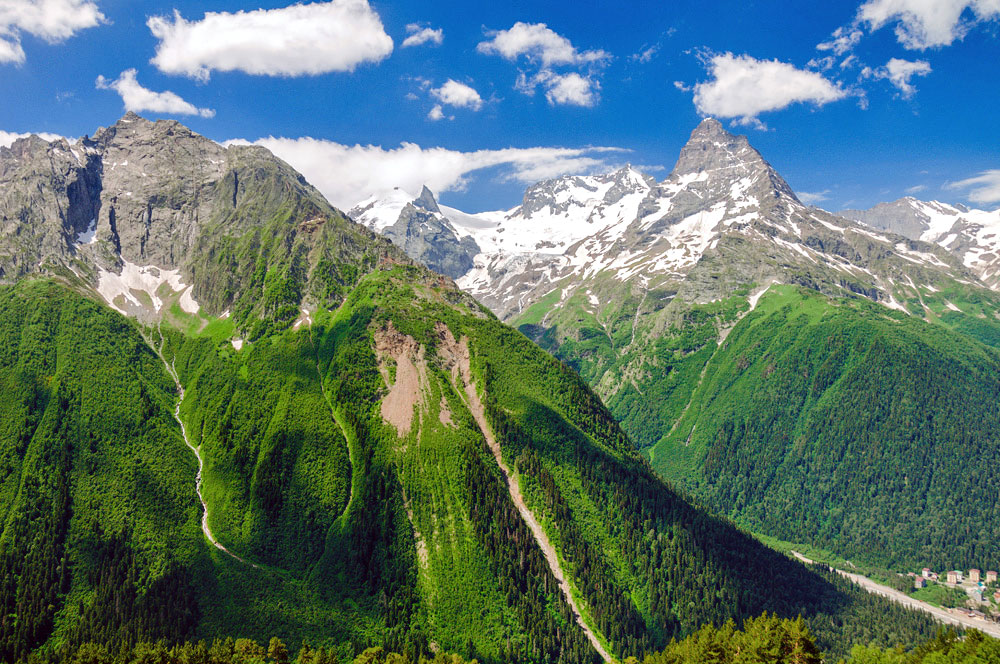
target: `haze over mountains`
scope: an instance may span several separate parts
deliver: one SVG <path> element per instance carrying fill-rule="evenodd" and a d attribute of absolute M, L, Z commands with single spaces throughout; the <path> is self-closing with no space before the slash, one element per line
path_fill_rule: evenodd
<path fill-rule="evenodd" d="M 927 202 L 908 197 L 889 203 L 882 203 L 868 210 L 843 210 L 839 215 L 862 222 L 872 227 L 908 237 L 938 244 L 961 258 L 966 266 L 974 270 L 983 282 L 993 289 L 1000 287 L 999 270 L 1000 258 L 1000 208 L 991 212 L 933 201 Z"/>

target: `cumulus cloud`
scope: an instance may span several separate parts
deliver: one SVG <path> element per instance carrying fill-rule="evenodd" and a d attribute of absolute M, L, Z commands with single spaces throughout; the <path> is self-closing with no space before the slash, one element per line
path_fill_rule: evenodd
<path fill-rule="evenodd" d="M 469 85 L 450 79 L 440 87 L 431 90 L 431 94 L 443 103 L 454 107 L 467 108 L 477 111 L 482 108 L 483 101 L 480 95 L 475 89 Z"/>
<path fill-rule="evenodd" d="M 32 135 L 37 135 L 43 140 L 50 142 L 56 141 L 65 138 L 59 135 L 45 132 L 21 133 L 9 132 L 0 130 L 0 147 L 5 147 L 9 148 L 15 141 L 22 138 L 26 138 Z M 70 144 L 76 141 L 71 139 Z"/>
<path fill-rule="evenodd" d="M 545 91 L 545 95 L 550 105 L 573 105 L 585 107 L 594 107 L 599 99 L 598 91 L 600 87 L 599 82 L 588 76 L 584 76 L 574 72 L 559 74 L 549 69 L 544 69 L 529 78 L 523 71 L 515 84 L 515 89 L 529 96 L 534 94 L 540 85 Z"/>
<path fill-rule="evenodd" d="M 146 24 L 159 41 L 152 63 L 164 73 L 183 75 L 203 81 L 208 80 L 212 71 L 240 71 L 248 74 L 291 77 L 353 70 L 363 62 L 380 62 L 393 51 L 393 41 L 385 32 L 379 16 L 365 0 L 333 0 L 269 10 L 240 11 L 235 13 L 209 12 L 200 21 L 187 21 L 176 10 L 172 18 L 159 16 L 150 18 Z"/>
<path fill-rule="evenodd" d="M 432 121 L 438 121 L 446 118 L 441 104 L 435 104 L 431 109 L 428 114 L 428 119 Z M 450 119 L 454 119 L 454 116 L 446 116 Z"/>
<path fill-rule="evenodd" d="M 571 173 L 589 173 L 608 170 L 610 166 L 602 157 L 622 150 L 605 147 L 577 148 L 539 147 L 462 152 L 443 148 L 425 148 L 413 143 L 403 143 L 398 148 L 386 149 L 380 146 L 345 145 L 334 142 L 308 138 L 292 139 L 270 137 L 256 141 L 296 168 L 338 208 L 347 209 L 372 194 L 383 194 L 397 187 L 407 191 L 418 191 L 425 184 L 435 192 L 463 190 L 474 172 L 497 167 L 503 169 L 502 179 L 528 183 Z"/>
<path fill-rule="evenodd" d="M 831 190 L 827 189 L 820 192 L 796 192 L 796 195 L 801 202 L 807 205 L 815 205 L 824 201 L 829 200 L 829 194 Z"/>
<path fill-rule="evenodd" d="M 508 30 L 494 31 L 486 34 L 492 38 L 477 45 L 479 53 L 498 55 L 512 61 L 522 58 L 538 69 L 534 73 L 520 72 L 514 89 L 528 95 L 532 95 L 541 86 L 550 105 L 572 105 L 590 107 L 596 105 L 600 86 L 596 74 L 611 58 L 610 54 L 600 49 L 580 51 L 565 37 L 555 32 L 542 23 L 532 24 L 517 22 Z M 564 71 L 568 66 L 579 71 Z M 563 71 L 557 71 L 555 67 L 562 67 Z"/>
<path fill-rule="evenodd" d="M 900 44 L 911 50 L 921 50 L 949 45 L 963 38 L 970 28 L 977 23 L 1000 18 L 1000 0 L 869 0 L 859 7 L 858 21 L 868 26 L 873 32 L 890 23 L 895 23 L 895 34 Z"/>
<path fill-rule="evenodd" d="M 25 54 L 21 45 L 21 32 L 29 33 L 50 43 L 57 43 L 75 35 L 78 31 L 97 26 L 106 20 L 93 1 L 89 0 L 0 0 L 0 63 L 24 63 Z"/>
<path fill-rule="evenodd" d="M 930 64 L 925 60 L 909 61 L 896 58 L 891 58 L 886 65 L 875 70 L 866 70 L 862 73 L 881 79 L 886 79 L 899 90 L 901 95 L 905 98 L 909 98 L 917 91 L 910 81 L 915 76 L 925 76 L 932 72 Z"/>
<path fill-rule="evenodd" d="M 713 79 L 694 85 L 694 103 L 700 114 L 728 118 L 737 118 L 740 124 L 763 127 L 758 117 L 761 113 L 783 109 L 794 103 L 812 103 L 820 106 L 846 97 L 848 92 L 819 73 L 800 69 L 777 60 L 758 60 L 746 55 L 735 56 L 731 53 L 713 55 L 708 62 L 708 69 Z"/>
<path fill-rule="evenodd" d="M 951 190 L 968 190 L 967 197 L 970 202 L 981 204 L 993 204 L 1000 203 L 1000 169 L 985 170 L 976 176 L 959 181 L 946 184 L 945 188 Z"/>
<path fill-rule="evenodd" d="M 833 32 L 829 41 L 817 45 L 818 50 L 831 50 L 837 55 L 842 55 L 854 49 L 866 31 L 873 32 L 894 23 L 897 41 L 909 50 L 925 50 L 931 48 L 947 46 L 963 38 L 976 24 L 1000 19 L 1000 0 L 866 0 L 859 8 L 852 23 Z"/>
<path fill-rule="evenodd" d="M 407 36 L 402 43 L 402 48 L 411 47 L 430 43 L 435 45 L 439 45 L 443 43 L 443 29 L 435 29 L 416 23 L 411 23 L 406 26 Z"/>
<path fill-rule="evenodd" d="M 600 87 L 596 81 L 574 72 L 562 75 L 547 71 L 543 71 L 540 76 L 539 82 L 546 87 L 546 98 L 552 106 L 558 104 L 591 107 L 597 103 L 598 96 L 595 90 Z"/>
<path fill-rule="evenodd" d="M 486 34 L 493 39 L 479 43 L 476 50 L 481 53 L 499 55 L 513 62 L 523 55 L 530 61 L 539 63 L 544 69 L 556 65 L 577 65 L 603 62 L 610 59 L 610 54 L 602 50 L 579 51 L 567 38 L 555 32 L 542 23 L 532 24 L 517 22 L 508 30 L 493 31 Z"/>
<path fill-rule="evenodd" d="M 121 96 L 126 111 L 139 113 L 147 111 L 157 113 L 184 115 L 196 115 L 206 118 L 215 117 L 215 111 L 207 108 L 198 108 L 171 91 L 156 92 L 143 87 L 137 80 L 137 69 L 130 69 L 122 72 L 118 80 L 110 81 L 103 76 L 99 76 L 96 81 L 96 88 L 104 90 L 113 90 Z"/>

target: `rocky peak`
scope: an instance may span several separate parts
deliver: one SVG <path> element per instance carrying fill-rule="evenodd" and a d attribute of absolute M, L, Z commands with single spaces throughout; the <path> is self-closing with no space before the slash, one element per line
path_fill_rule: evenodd
<path fill-rule="evenodd" d="M 424 185 L 420 194 L 420 195 L 412 201 L 413 205 L 428 212 L 435 213 L 441 213 L 433 193 Z"/>
<path fill-rule="evenodd" d="M 797 197 L 785 181 L 750 143 L 746 136 L 732 134 L 713 118 L 706 118 L 694 129 L 689 140 L 681 151 L 678 161 L 665 184 L 675 186 L 698 182 L 699 196 L 712 195 L 725 196 L 752 195 L 760 202 L 770 199 L 786 198 L 798 202 Z"/>
<path fill-rule="evenodd" d="M 730 134 L 716 119 L 708 118 L 703 121 L 693 130 L 689 139 L 681 151 L 679 158 L 672 173 L 678 175 L 699 173 L 742 166 L 763 167 L 767 165 L 759 153 L 751 147 L 746 136 Z"/>

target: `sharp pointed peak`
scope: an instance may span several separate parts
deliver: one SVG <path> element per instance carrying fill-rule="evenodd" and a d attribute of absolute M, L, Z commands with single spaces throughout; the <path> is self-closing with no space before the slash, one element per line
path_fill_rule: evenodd
<path fill-rule="evenodd" d="M 748 177 L 759 182 L 768 182 L 771 193 L 776 193 L 797 201 L 797 197 L 784 180 L 751 144 L 745 135 L 735 135 L 726 130 L 720 122 L 713 118 L 705 118 L 692 132 L 690 138 L 681 151 L 677 162 L 668 179 L 678 180 L 692 175 L 697 177 L 698 182 L 715 182 L 721 191 L 727 189 L 732 183 Z"/>
<path fill-rule="evenodd" d="M 439 213 L 440 211 L 434 195 L 428 187 L 424 185 L 419 196 L 412 201 L 415 206 L 423 209 L 429 212 Z"/>
<path fill-rule="evenodd" d="M 723 125 L 718 119 L 709 116 L 702 119 L 698 126 L 696 127 L 695 131 L 726 131 Z"/>
<path fill-rule="evenodd" d="M 720 121 L 712 117 L 707 117 L 700 122 L 692 131 L 687 145 L 707 142 L 720 143 L 748 143 L 748 138 L 744 135 L 734 134 L 727 130 Z"/>

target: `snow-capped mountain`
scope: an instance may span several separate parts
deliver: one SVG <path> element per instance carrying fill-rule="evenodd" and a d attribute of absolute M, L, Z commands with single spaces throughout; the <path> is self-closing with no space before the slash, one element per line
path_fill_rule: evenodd
<path fill-rule="evenodd" d="M 844 210 L 840 215 L 869 225 L 874 228 L 900 234 L 909 238 L 938 244 L 959 257 L 965 265 L 977 273 L 983 281 L 993 289 L 1000 289 L 1000 210 L 988 211 L 967 208 L 960 205 L 950 205 L 936 201 L 924 202 L 910 196 L 893 202 L 879 204 L 869 210 Z"/>
<path fill-rule="evenodd" d="M 561 177 L 530 186 L 521 205 L 509 211 L 469 215 L 436 204 L 427 189 L 416 199 L 400 192 L 366 201 L 351 211 L 351 217 L 386 235 L 419 261 L 427 252 L 419 247 L 431 242 L 453 257 L 451 264 L 466 266 L 473 243 L 477 249 L 466 272 L 445 272 L 504 319 L 513 320 L 544 299 L 556 310 L 579 291 L 595 309 L 622 297 L 621 288 L 641 298 L 634 315 L 638 321 L 649 293 L 676 295 L 689 302 L 708 302 L 727 296 L 741 284 L 797 283 L 833 294 L 863 295 L 893 308 L 904 309 L 904 301 L 918 299 L 921 287 L 939 288 L 942 280 L 976 281 L 976 276 L 946 251 L 928 242 L 886 233 L 802 204 L 785 181 L 743 137 L 730 134 L 716 120 L 706 119 L 693 132 L 670 175 L 661 183 L 629 166 L 606 175 Z"/>

